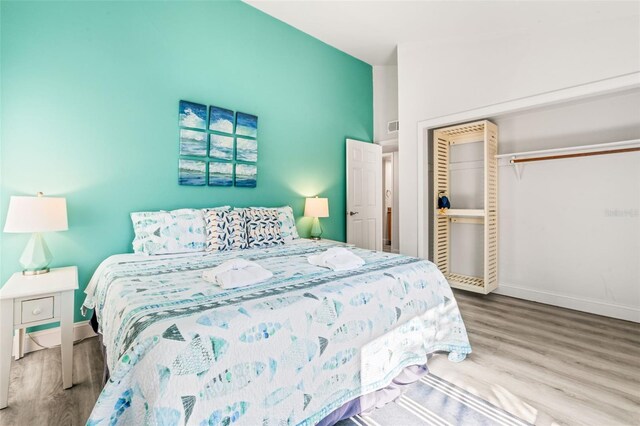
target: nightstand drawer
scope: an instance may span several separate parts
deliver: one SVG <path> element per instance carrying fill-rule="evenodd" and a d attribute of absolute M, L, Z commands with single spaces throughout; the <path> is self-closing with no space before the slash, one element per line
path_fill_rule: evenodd
<path fill-rule="evenodd" d="M 25 324 L 28 323 L 54 318 L 54 296 L 44 297 L 44 298 L 25 300 L 21 302 L 21 323 Z"/>

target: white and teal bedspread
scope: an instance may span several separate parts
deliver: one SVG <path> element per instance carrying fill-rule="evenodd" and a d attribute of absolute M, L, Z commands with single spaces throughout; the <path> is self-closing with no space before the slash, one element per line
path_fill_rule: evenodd
<path fill-rule="evenodd" d="M 352 249 L 367 262 L 361 269 L 339 273 L 308 264 L 306 257 L 336 244 L 303 240 L 275 248 L 159 256 L 119 255 L 105 260 L 87 288 L 86 308 L 95 308 L 107 351 L 107 362 L 111 375 L 92 412 L 87 424 L 230 425 L 314 425 L 336 408 L 361 395 L 384 387 L 406 366 L 426 363 L 428 354 L 445 350 L 453 361 L 462 360 L 471 350 L 462 319 L 447 281 L 432 263 L 419 259 L 380 252 Z M 226 291 L 201 279 L 202 270 L 237 256 L 253 260 L 274 273 L 273 279 L 258 285 Z"/>

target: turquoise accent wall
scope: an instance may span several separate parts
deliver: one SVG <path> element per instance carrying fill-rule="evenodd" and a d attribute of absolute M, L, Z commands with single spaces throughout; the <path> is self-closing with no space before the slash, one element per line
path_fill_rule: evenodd
<path fill-rule="evenodd" d="M 373 134 L 372 91 L 372 67 L 240 2 L 0 2 L 0 23 L 1 38 L 0 221 L 3 227 L 10 195 L 43 193 L 67 197 L 70 231 L 44 235 L 55 258 L 53 266 L 78 264 L 82 290 L 100 262 L 112 254 L 131 252 L 132 229 L 129 214 L 133 211 L 215 206 L 229 204 L 236 206 L 291 204 L 297 217 L 302 215 L 305 196 L 319 195 L 329 197 L 331 217 L 322 220 L 326 238 L 345 240 L 345 137 L 371 141 Z M 188 187 L 178 185 L 178 101 L 182 99 L 252 113 L 259 117 L 258 188 Z M 30 235 L 0 234 L 0 262 L 2 283 L 19 268 L 18 259 Z M 301 235 L 309 235 L 310 219 L 298 219 Z M 76 321 L 82 320 L 78 309 L 85 297 L 81 290 L 76 295 Z"/>

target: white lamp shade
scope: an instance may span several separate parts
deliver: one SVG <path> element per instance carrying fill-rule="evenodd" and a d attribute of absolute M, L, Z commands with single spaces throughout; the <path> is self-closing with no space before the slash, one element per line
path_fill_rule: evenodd
<path fill-rule="evenodd" d="M 311 217 L 315 217 L 320 218 L 329 217 L 328 198 L 321 198 L 315 197 L 313 198 L 306 198 L 304 216 Z"/>
<path fill-rule="evenodd" d="M 4 231 L 10 233 L 25 233 L 42 232 L 63 231 L 68 229 L 66 199 L 58 197 L 50 197 L 12 196 L 10 199 Z"/>

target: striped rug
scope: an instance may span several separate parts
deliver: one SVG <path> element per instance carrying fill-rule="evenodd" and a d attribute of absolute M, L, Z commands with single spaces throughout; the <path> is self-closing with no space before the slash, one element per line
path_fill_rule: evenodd
<path fill-rule="evenodd" d="M 408 387 L 407 391 L 395 401 L 368 414 L 360 414 L 340 422 L 335 426 L 416 426 L 420 425 L 451 426 L 499 425 L 504 426 L 531 426 L 531 424 L 472 394 L 459 387 L 432 374 L 428 374 L 415 383 Z"/>

